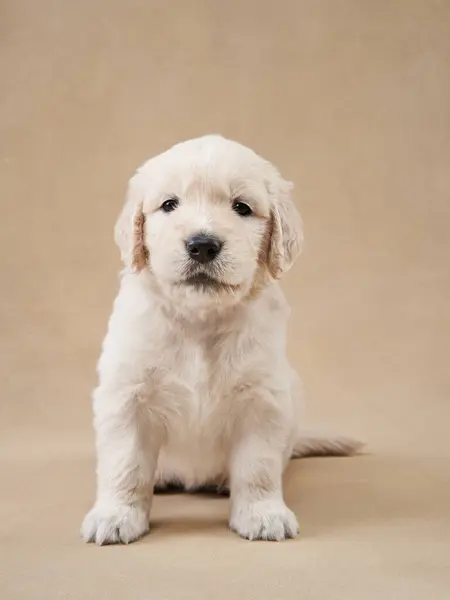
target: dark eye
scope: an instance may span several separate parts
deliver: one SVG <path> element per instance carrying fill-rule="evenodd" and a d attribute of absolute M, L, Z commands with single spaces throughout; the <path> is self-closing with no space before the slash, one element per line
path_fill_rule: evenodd
<path fill-rule="evenodd" d="M 233 210 L 238 214 L 241 216 L 246 217 L 251 215 L 252 211 L 250 207 L 245 203 L 240 201 L 238 201 L 233 204 Z"/>
<path fill-rule="evenodd" d="M 171 212 L 175 210 L 179 204 L 179 200 L 176 198 L 171 198 L 167 200 L 166 200 L 161 206 L 162 211 L 167 213 Z"/>

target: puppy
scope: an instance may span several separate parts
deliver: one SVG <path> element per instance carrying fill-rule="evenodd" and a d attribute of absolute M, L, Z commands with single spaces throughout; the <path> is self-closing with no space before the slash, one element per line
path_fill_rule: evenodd
<path fill-rule="evenodd" d="M 283 500 L 282 473 L 290 457 L 317 454 L 352 454 L 359 444 L 345 438 L 330 438 L 301 433 L 301 391 L 299 381 L 289 365 L 285 354 L 287 305 L 277 280 L 290 268 L 302 248 L 302 223 L 290 196 L 291 184 L 283 180 L 275 168 L 248 148 L 214 134 L 179 144 L 144 164 L 130 181 L 126 203 L 114 233 L 125 267 L 98 366 L 99 384 L 93 396 L 97 452 L 97 499 L 81 526 L 84 540 L 101 544 L 133 542 L 148 531 L 153 488 L 175 484 L 191 490 L 207 486 L 229 487 L 231 500 L 230 528 L 248 540 L 280 540 L 298 535 L 298 521 Z"/>

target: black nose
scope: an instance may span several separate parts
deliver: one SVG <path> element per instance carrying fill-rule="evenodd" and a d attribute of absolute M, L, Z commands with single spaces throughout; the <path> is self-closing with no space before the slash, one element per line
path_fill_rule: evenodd
<path fill-rule="evenodd" d="M 201 263 L 206 263 L 211 261 L 219 254 L 223 244 L 215 237 L 201 234 L 193 236 L 186 241 L 186 248 L 190 258 Z"/>

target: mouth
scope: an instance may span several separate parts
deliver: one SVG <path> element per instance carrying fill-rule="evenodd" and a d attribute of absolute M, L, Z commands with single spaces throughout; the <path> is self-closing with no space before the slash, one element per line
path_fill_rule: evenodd
<path fill-rule="evenodd" d="M 219 280 L 203 272 L 201 272 L 189 276 L 182 282 L 186 285 L 191 286 L 202 289 L 218 289 L 222 288 L 226 285 Z"/>
<path fill-rule="evenodd" d="M 177 284 L 185 287 L 189 287 L 201 292 L 207 292 L 214 293 L 225 292 L 235 294 L 241 286 L 232 284 L 231 284 L 219 278 L 215 273 L 204 270 L 199 271 L 195 270 L 188 271 L 183 278 Z"/>

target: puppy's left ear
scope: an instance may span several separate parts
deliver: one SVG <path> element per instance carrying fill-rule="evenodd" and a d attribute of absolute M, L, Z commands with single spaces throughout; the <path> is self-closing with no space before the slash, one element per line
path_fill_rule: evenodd
<path fill-rule="evenodd" d="M 289 270 L 300 253 L 303 245 L 303 226 L 301 218 L 291 198 L 291 192 L 294 184 L 284 180 L 272 166 L 273 170 L 266 182 L 272 206 L 271 211 L 271 232 L 268 255 L 268 267 L 271 274 L 275 279 L 281 278 L 283 274 Z"/>

